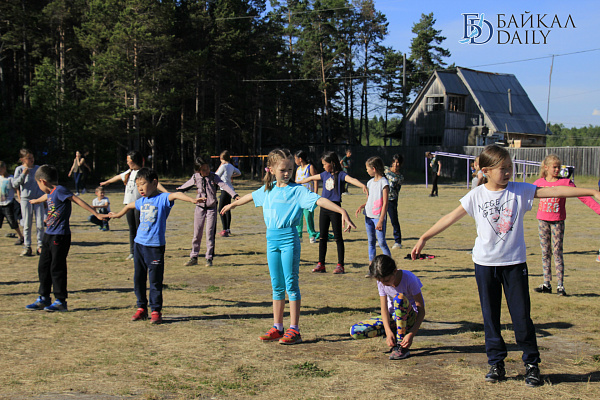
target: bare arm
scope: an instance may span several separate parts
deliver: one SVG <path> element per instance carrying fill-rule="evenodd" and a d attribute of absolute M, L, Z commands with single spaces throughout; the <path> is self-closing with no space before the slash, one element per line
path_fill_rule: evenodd
<path fill-rule="evenodd" d="M 347 227 L 343 231 L 349 232 L 352 228 L 356 229 L 356 225 L 352 222 L 346 210 L 342 208 L 336 204 L 327 199 L 321 197 L 317 200 L 316 204 L 321 207 L 332 211 L 340 213 L 342 216 L 342 223 L 343 227 Z"/>
<path fill-rule="evenodd" d="M 250 193 L 246 195 L 225 206 L 221 211 L 222 215 L 226 213 L 228 211 L 238 206 L 240 206 L 248 203 L 253 200 L 252 193 Z"/>
<path fill-rule="evenodd" d="M 440 233 L 465 216 L 467 213 L 463 206 L 459 205 L 457 208 L 437 221 L 432 227 L 421 236 L 417 243 L 414 247 L 411 252 L 411 256 L 414 261 L 421 252 L 425 245 L 428 240 Z"/>
<path fill-rule="evenodd" d="M 45 194 L 40 197 L 36 199 L 29 200 L 29 203 L 32 204 L 37 204 L 42 203 L 47 201 L 47 194 Z"/>
<path fill-rule="evenodd" d="M 385 186 L 383 190 L 382 202 L 383 202 L 379 220 L 376 226 L 376 230 L 382 230 L 385 220 L 387 213 L 388 204 L 389 186 Z"/>
<path fill-rule="evenodd" d="M 159 182 L 157 186 L 158 190 L 163 193 L 169 193 L 169 191 Z"/>
<path fill-rule="evenodd" d="M 366 185 L 365 185 L 357 179 L 352 177 L 348 175 L 345 176 L 345 181 L 349 183 L 362 189 L 363 193 L 367 194 L 368 196 L 368 190 Z"/>
<path fill-rule="evenodd" d="M 543 198 L 550 197 L 565 198 L 574 197 L 593 196 L 596 200 L 600 201 L 600 192 L 596 190 L 592 189 L 588 189 L 568 186 L 556 186 L 552 187 L 537 187 L 535 194 L 535 198 Z"/>
<path fill-rule="evenodd" d="M 107 216 L 103 214 L 99 214 L 94 208 L 89 205 L 84 201 L 77 196 L 73 196 L 69 199 L 84 209 L 88 211 L 99 219 L 105 219 Z"/>
<path fill-rule="evenodd" d="M 313 175 L 304 179 L 299 180 L 295 183 L 302 184 L 303 184 L 315 181 L 321 181 L 321 177 L 320 174 L 315 174 L 317 175 Z"/>
<path fill-rule="evenodd" d="M 105 181 L 101 182 L 100 181 L 100 186 L 106 186 L 112 183 L 117 182 L 122 180 L 121 177 L 121 175 L 117 175 Z"/>
<path fill-rule="evenodd" d="M 136 209 L 135 208 L 135 202 L 130 202 L 120 211 L 117 213 L 111 212 L 108 214 L 110 218 L 120 218 L 124 215 L 130 210 Z"/>
<path fill-rule="evenodd" d="M 421 292 L 413 296 L 417 307 L 417 317 L 414 324 L 406 334 L 400 344 L 402 348 L 406 348 L 407 349 L 411 347 L 414 337 L 418 331 L 425 317 L 425 311 L 424 300 Z"/>
<path fill-rule="evenodd" d="M 169 194 L 168 200 L 171 201 L 180 200 L 196 204 L 199 202 L 203 202 L 206 201 L 206 198 L 192 198 L 188 196 L 182 192 L 174 192 Z"/>
<path fill-rule="evenodd" d="M 313 165 L 311 164 L 309 169 L 309 173 L 312 177 L 313 176 L 317 175 L 316 171 Z M 313 192 L 318 193 L 318 185 L 319 187 L 318 181 L 314 181 L 313 184 Z"/>

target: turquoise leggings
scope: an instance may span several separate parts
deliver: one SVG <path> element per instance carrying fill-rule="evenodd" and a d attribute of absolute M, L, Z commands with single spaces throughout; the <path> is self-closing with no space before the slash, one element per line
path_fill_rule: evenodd
<path fill-rule="evenodd" d="M 273 300 L 285 300 L 285 294 L 287 290 L 289 301 L 296 301 L 301 299 L 298 281 L 301 248 L 298 233 L 295 227 L 272 230 L 268 230 L 267 235 L 267 260 L 271 279 L 273 294 Z"/>
<path fill-rule="evenodd" d="M 411 306 L 409 301 L 400 294 L 394 297 L 393 302 L 394 310 L 393 314 L 389 316 L 392 329 L 396 329 L 396 343 L 400 343 L 403 339 L 407 330 L 413 326 L 416 320 L 417 314 Z M 365 321 L 360 322 L 352 326 L 350 330 L 350 335 L 355 339 L 365 339 L 385 335 L 385 331 L 382 316 L 371 318 Z"/>

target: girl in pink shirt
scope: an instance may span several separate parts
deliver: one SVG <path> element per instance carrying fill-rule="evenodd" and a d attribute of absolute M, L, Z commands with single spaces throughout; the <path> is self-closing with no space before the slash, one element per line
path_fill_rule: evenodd
<path fill-rule="evenodd" d="M 563 283 L 564 270 L 563 253 L 563 243 L 566 215 L 565 198 L 540 198 L 537 215 L 542 255 L 542 261 L 544 277 L 544 283 L 533 290 L 539 293 L 551 293 L 551 257 L 554 256 L 557 281 L 557 295 L 567 296 Z M 568 186 L 575 187 L 574 183 L 568 178 L 560 178 L 561 160 L 557 155 L 550 154 L 543 161 L 541 167 L 540 178 L 533 183 L 539 187 Z M 600 205 L 590 197 L 579 197 L 580 200 L 594 211 L 600 215 Z"/>

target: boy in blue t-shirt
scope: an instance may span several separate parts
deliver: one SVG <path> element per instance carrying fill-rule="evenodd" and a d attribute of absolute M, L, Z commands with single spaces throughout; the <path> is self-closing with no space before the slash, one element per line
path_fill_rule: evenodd
<path fill-rule="evenodd" d="M 58 311 L 67 311 L 67 265 L 66 261 L 71 242 L 71 235 L 69 223 L 72 206 L 70 202 L 74 202 L 94 215 L 97 219 L 105 219 L 107 215 L 99 214 L 90 206 L 78 197 L 73 195 L 68 189 L 58 184 L 58 173 L 55 167 L 48 165 L 43 165 L 36 170 L 35 179 L 39 187 L 45 194 L 39 198 L 30 200 L 31 205 L 47 202 L 48 208 L 46 220 L 46 230 L 42 240 L 41 252 L 38 267 L 38 272 L 40 284 L 39 289 L 39 296 L 35 302 L 25 307 L 30 310 L 43 310 L 51 312 Z M 53 288 L 56 301 L 51 304 L 50 293 Z"/>
<path fill-rule="evenodd" d="M 162 288 L 163 284 L 166 220 L 176 199 L 194 203 L 205 202 L 206 198 L 191 198 L 181 192 L 169 193 L 161 193 L 158 189 L 158 175 L 154 170 L 147 168 L 141 168 L 138 172 L 136 178 L 137 189 L 142 197 L 128 204 L 118 213 L 109 213 L 110 218 L 120 218 L 130 210 L 136 209 L 140 210 L 140 222 L 134 242 L 134 289 L 137 299 L 137 310 L 131 321 L 145 320 L 148 316 L 148 303 L 151 309 L 151 323 L 156 324 L 162 323 Z M 147 276 L 150 284 L 149 301 L 146 294 L 146 284 Z"/>

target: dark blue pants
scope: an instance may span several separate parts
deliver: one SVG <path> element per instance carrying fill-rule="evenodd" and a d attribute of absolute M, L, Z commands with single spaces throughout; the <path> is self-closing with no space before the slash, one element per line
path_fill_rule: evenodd
<path fill-rule="evenodd" d="M 488 357 L 488 364 L 493 365 L 505 359 L 507 355 L 506 345 L 501 335 L 501 302 L 503 288 L 512 322 L 516 341 L 523 353 L 522 359 L 525 364 L 538 364 L 540 360 L 540 355 L 538 350 L 534 326 L 530 316 L 530 302 L 528 282 L 528 271 L 526 263 L 507 266 L 484 266 L 475 264 L 475 273 L 479 294 L 484 324 L 486 353 Z"/>
<path fill-rule="evenodd" d="M 82 183 L 83 174 L 80 172 L 75 172 L 73 173 L 75 185 L 75 189 L 77 193 L 81 193 L 80 192 L 84 187 Z"/>
<path fill-rule="evenodd" d="M 67 288 L 67 257 L 70 249 L 71 239 L 71 235 L 52 235 L 44 234 L 41 249 L 38 266 L 38 273 L 40 285 L 38 293 L 42 296 L 49 297 L 53 288 L 55 298 L 64 300 L 68 297 Z"/>
<path fill-rule="evenodd" d="M 134 291 L 137 298 L 137 307 L 147 309 L 149 305 L 152 311 L 161 311 L 163 301 L 162 294 L 164 270 L 164 258 L 165 246 L 154 247 L 141 245 L 135 242 L 134 249 Z M 146 282 L 148 278 L 150 287 L 149 294 L 149 303 L 146 294 Z"/>
<path fill-rule="evenodd" d="M 388 205 L 388 215 L 393 228 L 394 242 L 400 244 L 402 243 L 401 229 L 398 217 L 398 199 L 393 200 L 389 200 Z"/>

